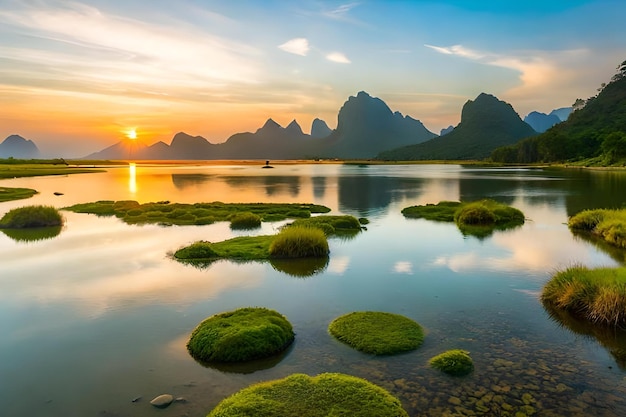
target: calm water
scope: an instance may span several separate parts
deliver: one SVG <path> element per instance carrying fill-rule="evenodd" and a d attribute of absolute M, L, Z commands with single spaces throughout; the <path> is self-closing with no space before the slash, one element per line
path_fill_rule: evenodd
<path fill-rule="evenodd" d="M 566 226 L 567 217 L 585 208 L 622 207 L 626 202 L 626 172 L 588 172 L 532 169 L 490 169 L 442 165 L 352 166 L 312 164 L 308 165 L 279 165 L 269 170 L 253 166 L 138 166 L 112 168 L 106 173 L 3 180 L 0 185 L 36 188 L 40 194 L 28 200 L 0 203 L 0 216 L 13 207 L 34 204 L 52 204 L 58 207 L 101 199 L 186 202 L 309 202 L 327 205 L 336 213 L 369 217 L 368 230 L 350 240 L 330 240 L 331 260 L 321 273 L 302 279 L 274 269 L 271 264 L 218 262 L 202 270 L 169 259 L 167 253 L 196 240 L 220 241 L 236 235 L 225 222 L 207 226 L 129 226 L 116 219 L 64 212 L 67 224 L 57 237 L 33 242 L 16 241 L 0 232 L 0 416 L 203 416 L 225 397 L 254 382 L 283 377 L 293 373 L 342 372 L 366 378 L 397 395 L 411 416 L 484 415 L 500 415 L 499 410 L 547 416 L 626 416 L 626 343 L 611 331 L 595 335 L 581 324 L 552 320 L 537 299 L 542 287 L 555 269 L 575 263 L 614 266 L 624 263 L 624 252 L 605 249 L 572 235 Z M 186 353 L 185 344 L 192 329 L 207 316 L 245 306 L 265 306 L 287 315 L 297 333 L 295 345 L 282 357 L 253 367 L 204 368 Z M 378 310 L 403 314 L 419 322 L 428 331 L 424 345 L 412 353 L 379 359 L 359 353 L 332 339 L 325 328 L 334 317 L 356 310 Z M 520 208 L 529 219 L 524 226 L 482 239 L 462 235 L 455 225 L 405 219 L 399 212 L 405 206 L 451 200 L 471 200 L 489 197 Z M 453 347 L 469 350 L 475 362 L 475 372 L 466 378 L 449 378 L 427 367 L 428 358 Z M 150 406 L 149 400 L 163 392 L 186 398 L 161 411 Z M 266 224 L 254 234 L 274 233 L 280 224 Z"/>

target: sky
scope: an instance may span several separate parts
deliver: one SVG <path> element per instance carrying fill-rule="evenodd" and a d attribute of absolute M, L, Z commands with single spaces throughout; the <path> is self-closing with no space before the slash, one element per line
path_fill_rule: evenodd
<path fill-rule="evenodd" d="M 390 0 L 335 1 L 309 0 L 100 0 L 78 1 L 54 0 L 0 0 L 0 141 L 14 133 L 34 141 L 46 157 L 81 157 L 109 146 L 134 133 L 138 139 L 149 145 L 160 140 L 169 144 L 174 134 L 181 131 L 218 143 L 239 132 L 256 131 L 269 117 L 284 127 L 295 118 L 307 134 L 314 118 L 324 119 L 331 128 L 336 127 L 338 111 L 348 98 L 362 90 L 385 101 L 391 109 L 420 120 L 433 133 L 459 122 L 463 104 L 485 91 L 511 104 L 522 118 L 531 111 L 549 112 L 597 94 L 597 88 L 615 74 L 617 65 L 626 60 L 626 37 L 622 28 L 626 17 L 626 3 L 622 0 L 532 0 L 525 1 L 485 0 L 412 1 Z"/>

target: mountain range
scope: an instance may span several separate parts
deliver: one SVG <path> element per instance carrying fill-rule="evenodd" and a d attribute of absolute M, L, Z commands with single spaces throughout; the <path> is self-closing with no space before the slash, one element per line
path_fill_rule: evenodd
<path fill-rule="evenodd" d="M 542 113 L 535 111 L 531 112 L 524 118 L 524 122 L 528 123 L 534 130 L 540 133 L 544 132 L 553 126 L 566 120 L 573 109 L 572 107 L 565 107 L 553 110 L 548 114 Z"/>
<path fill-rule="evenodd" d="M 34 159 L 39 157 L 40 153 L 38 148 L 34 142 L 26 139 L 18 135 L 9 135 L 0 145 L 0 158 L 10 158 L 10 157 L 18 159 Z"/>

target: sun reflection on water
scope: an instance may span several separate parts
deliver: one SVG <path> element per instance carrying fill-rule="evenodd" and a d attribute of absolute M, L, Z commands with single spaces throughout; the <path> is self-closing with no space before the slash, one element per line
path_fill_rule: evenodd
<path fill-rule="evenodd" d="M 133 194 L 137 193 L 136 169 L 136 164 L 134 163 L 129 163 L 129 192 Z"/>

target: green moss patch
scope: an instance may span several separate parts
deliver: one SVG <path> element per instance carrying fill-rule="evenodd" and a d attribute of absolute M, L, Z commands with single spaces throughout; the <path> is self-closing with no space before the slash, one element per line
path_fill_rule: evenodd
<path fill-rule="evenodd" d="M 416 349 L 422 344 L 424 337 L 423 329 L 418 323 L 406 317 L 391 313 L 366 311 L 368 312 L 353 312 L 334 319 L 330 324 L 328 330 L 337 339 L 362 352 L 377 355 L 391 355 Z"/>
<path fill-rule="evenodd" d="M 38 193 L 36 190 L 27 188 L 18 188 L 0 187 L 0 202 L 10 201 L 15 200 L 29 198 Z"/>
<path fill-rule="evenodd" d="M 242 417 L 246 416 L 265 417 L 325 417 L 330 416 L 375 417 L 404 417 L 408 416 L 398 399 L 382 388 L 363 379 L 338 373 L 325 373 L 312 377 L 302 374 L 294 374 L 282 379 L 258 383 L 244 389 L 223 400 L 209 413 L 207 417 Z"/>
<path fill-rule="evenodd" d="M 208 318 L 198 325 L 191 335 L 187 345 L 188 350 L 192 357 L 201 362 L 240 362 L 263 358 L 277 354 L 287 348 L 293 341 L 295 336 L 291 325 L 287 319 L 278 312 L 264 308 L 242 308 L 229 312 L 221 313 Z"/>
<path fill-rule="evenodd" d="M 586 232 L 601 239 L 614 246 L 621 248 L 626 248 L 626 209 L 613 210 L 605 209 L 598 209 L 594 210 L 585 210 L 571 217 L 568 222 L 569 228 L 575 232 Z"/>
<path fill-rule="evenodd" d="M 62 226 L 64 221 L 63 217 L 56 208 L 49 206 L 39 206 L 27 206 L 13 209 L 6 213 L 0 220 L 0 228 L 7 229 L 38 228 L 56 226 Z"/>
<path fill-rule="evenodd" d="M 473 362 L 468 352 L 464 350 L 455 349 L 453 350 L 449 350 L 438 355 L 430 359 L 429 363 L 432 367 L 450 375 L 457 376 L 461 376 L 469 374 L 474 368 Z"/>
<path fill-rule="evenodd" d="M 407 218 L 422 218 L 427 220 L 447 222 L 455 222 L 462 233 L 479 237 L 489 236 L 495 230 L 504 230 L 522 225 L 525 221 L 525 216 L 520 210 L 488 199 L 472 202 L 459 202 L 443 201 L 437 204 L 430 204 L 406 207 L 401 212 Z"/>
<path fill-rule="evenodd" d="M 172 203 L 166 201 L 141 204 L 135 201 L 117 201 L 103 200 L 66 207 L 65 210 L 81 213 L 88 213 L 103 216 L 115 216 L 130 224 L 196 225 L 210 224 L 217 221 L 230 221 L 234 228 L 250 228 L 252 218 L 255 225 L 260 221 L 279 221 L 287 219 L 308 218 L 313 213 L 326 213 L 331 210 L 324 206 L 313 204 L 283 203 L 256 203 L 248 204 L 215 202 L 190 204 Z"/>
<path fill-rule="evenodd" d="M 597 324 L 623 327 L 626 326 L 626 268 L 600 268 L 592 269 L 582 266 L 573 266 L 556 273 L 544 287 L 542 292 L 541 299 L 543 304 L 555 309 L 564 310 L 576 316 Z"/>

